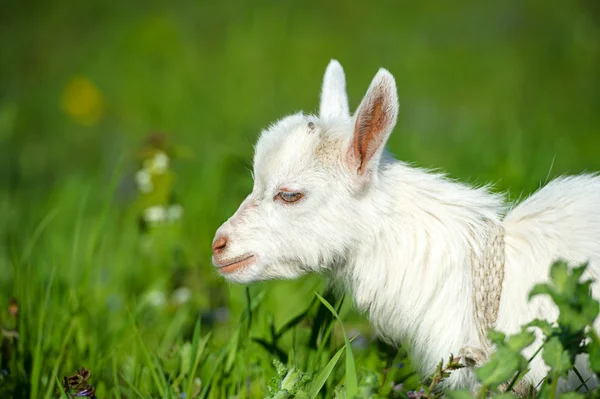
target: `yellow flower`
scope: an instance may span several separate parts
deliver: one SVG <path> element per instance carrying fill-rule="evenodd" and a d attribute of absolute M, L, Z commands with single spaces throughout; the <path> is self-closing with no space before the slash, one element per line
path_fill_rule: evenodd
<path fill-rule="evenodd" d="M 97 124 L 102 116 L 104 109 L 104 101 L 101 93 L 95 84 L 85 77 L 79 76 L 72 78 L 65 88 L 62 98 L 62 107 L 65 112 L 78 123 L 83 125 L 90 126 Z"/>

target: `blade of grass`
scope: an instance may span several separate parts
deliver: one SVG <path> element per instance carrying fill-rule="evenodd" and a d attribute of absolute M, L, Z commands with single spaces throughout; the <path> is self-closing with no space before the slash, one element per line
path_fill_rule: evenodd
<path fill-rule="evenodd" d="M 159 353 L 163 353 L 165 351 L 170 347 L 180 334 L 182 326 L 185 322 L 188 315 L 188 311 L 183 308 L 177 310 L 166 330 L 159 346 Z"/>
<path fill-rule="evenodd" d="M 586 388 L 586 391 L 589 391 L 589 388 L 586 383 L 588 381 L 586 380 L 584 381 L 583 377 L 577 368 L 574 365 L 573 370 L 574 372 L 578 378 L 580 380 L 581 384 L 575 391 L 576 391 L 582 387 L 582 386 Z"/>
<path fill-rule="evenodd" d="M 282 363 L 287 364 L 288 362 L 288 355 L 280 348 L 278 346 L 268 342 L 266 340 L 259 338 L 252 338 L 252 341 L 258 344 L 264 348 L 268 352 L 272 355 L 277 357 Z"/>
<path fill-rule="evenodd" d="M 250 291 L 250 287 L 246 285 L 245 290 L 247 305 L 248 321 L 247 326 L 248 330 L 250 330 L 252 325 L 253 317 L 252 299 L 251 296 Z"/>
<path fill-rule="evenodd" d="M 123 379 L 129 386 L 137 396 L 137 397 L 142 398 L 147 398 L 152 399 L 152 397 L 146 394 L 144 394 L 131 382 L 122 374 L 121 375 L 121 376 Z"/>
<path fill-rule="evenodd" d="M 238 327 L 235 332 L 229 346 L 228 354 L 225 366 L 225 373 L 230 373 L 234 363 L 236 356 L 240 337 L 241 329 L 242 328 Z"/>
<path fill-rule="evenodd" d="M 42 350 L 43 332 L 45 317 L 50 297 L 51 287 L 52 287 L 56 270 L 56 265 L 52 269 L 52 270 L 40 312 L 37 331 L 38 336 L 35 350 L 31 378 L 31 386 L 30 399 L 39 399 L 38 392 L 40 387 L 42 358 Z"/>
<path fill-rule="evenodd" d="M 61 382 L 57 378 L 55 382 L 55 383 L 57 386 L 59 393 L 59 398 L 71 399 L 69 397 L 62 386 Z"/>
<path fill-rule="evenodd" d="M 280 338 L 284 333 L 293 328 L 304 320 L 305 320 L 307 316 L 312 308 L 317 298 L 315 297 L 306 309 L 306 310 L 301 313 L 287 322 L 279 329 L 275 335 L 275 338 Z"/>
<path fill-rule="evenodd" d="M 510 383 L 506 390 L 509 393 L 518 382 L 520 380 L 529 372 L 529 369 L 528 369 L 520 373 L 517 373 L 513 379 Z M 544 347 L 545 343 L 544 341 L 538 348 L 528 359 L 528 363 L 532 363 L 531 362 L 541 351 Z"/>
<path fill-rule="evenodd" d="M 317 293 L 315 292 L 320 301 L 326 306 L 340 323 L 344 338 L 347 349 L 346 354 L 346 374 L 345 378 L 346 396 L 349 399 L 354 398 L 358 392 L 358 386 L 357 379 L 355 362 L 350 343 L 341 319 L 336 311 L 331 304 Z"/>
<path fill-rule="evenodd" d="M 71 250 L 70 271 L 73 271 L 78 255 L 81 232 L 82 223 L 85 207 L 90 190 L 88 188 L 83 195 L 77 214 L 75 225 L 75 230 L 73 236 L 72 246 Z"/>
<path fill-rule="evenodd" d="M 100 239 L 105 228 L 110 208 L 113 201 L 113 197 L 118 185 L 120 175 L 123 165 L 124 157 L 120 156 L 117 162 L 109 183 L 108 185 L 107 196 L 101 209 L 98 220 L 94 225 L 94 228 L 91 232 L 88 247 L 86 263 L 90 265 L 97 253 L 99 246 Z"/>
<path fill-rule="evenodd" d="M 217 372 L 218 367 L 224 360 L 227 354 L 227 350 L 222 350 L 217 357 L 214 362 L 211 363 L 211 371 L 208 378 L 204 383 L 202 390 L 198 398 L 201 399 L 205 398 L 211 388 L 211 384 L 214 377 Z"/>
<path fill-rule="evenodd" d="M 58 371 L 61 364 L 66 351 L 67 346 L 75 327 L 75 323 L 76 322 L 72 321 L 64 337 L 59 355 L 56 360 L 54 366 L 48 386 L 46 392 L 44 396 L 46 398 L 52 398 L 54 385 L 57 380 L 58 376 Z"/>
<path fill-rule="evenodd" d="M 116 355 L 115 354 L 112 358 L 112 369 L 113 373 L 114 389 L 116 393 L 116 398 L 121 399 L 122 395 L 121 394 L 120 382 L 118 376 L 118 363 Z"/>
<path fill-rule="evenodd" d="M 323 352 L 327 349 L 326 344 L 329 340 L 336 320 L 333 316 L 323 304 L 320 306 L 327 311 L 330 318 L 327 318 L 327 324 L 322 334 L 320 344 L 317 348 L 315 355 L 316 359 L 320 359 L 323 354 Z M 344 297 L 341 297 L 337 307 L 338 310 L 340 310 L 343 303 Z M 308 369 L 310 372 L 314 372 L 313 364 L 312 363 Z M 322 329 L 323 325 L 318 327 L 318 329 Z M 322 321 L 325 319 L 321 319 Z"/>
<path fill-rule="evenodd" d="M 166 390 L 168 385 L 163 373 L 159 374 L 157 373 L 156 366 L 150 353 L 145 345 L 133 318 L 130 312 L 131 323 L 134 332 L 140 344 L 142 350 L 144 354 L 146 361 L 146 365 L 150 372 L 152 378 L 158 390 L 159 390 L 160 396 L 164 396 Z"/>
<path fill-rule="evenodd" d="M 329 324 L 333 319 L 332 315 L 322 303 L 318 306 L 317 313 L 314 320 L 313 327 L 311 330 L 311 336 L 309 342 L 309 347 L 313 349 L 317 349 L 318 347 L 319 336 L 321 335 L 321 331 L 324 326 Z M 326 289 L 323 294 L 324 297 L 332 299 L 336 299 L 332 291 Z M 343 303 L 343 295 L 341 300 Z M 321 342 L 325 342 L 323 339 Z"/>
<path fill-rule="evenodd" d="M 186 391 L 186 398 L 191 398 L 193 387 L 195 375 L 197 371 L 200 361 L 207 344 L 211 335 L 210 331 L 201 341 L 200 338 L 200 325 L 199 321 L 197 321 L 194 333 L 192 348 L 192 356 L 194 356 L 191 369 L 189 375 L 188 385 Z"/>
<path fill-rule="evenodd" d="M 316 397 L 323 387 L 324 386 L 340 358 L 344 349 L 351 347 L 346 345 L 345 343 L 335 354 L 323 369 L 317 375 L 310 386 L 309 391 L 309 396 L 312 398 Z M 348 344 L 352 342 L 357 337 L 354 337 L 348 341 Z"/>
<path fill-rule="evenodd" d="M 23 252 L 20 263 L 26 263 L 32 253 L 34 247 L 40 237 L 51 221 L 55 218 L 58 213 L 58 209 L 53 209 L 42 219 L 34 231 L 34 232 Z"/>
<path fill-rule="evenodd" d="M 312 384 L 308 394 L 310 398 L 315 398 L 325 384 L 340 358 L 346 346 L 340 348 L 323 369 L 315 378 Z"/>
<path fill-rule="evenodd" d="M 580 389 L 585 386 L 588 391 L 590 390 L 588 389 L 586 383 L 593 377 L 591 376 L 584 381 L 581 382 L 583 383 L 579 385 L 574 391 L 574 392 L 578 392 L 579 390 Z"/>

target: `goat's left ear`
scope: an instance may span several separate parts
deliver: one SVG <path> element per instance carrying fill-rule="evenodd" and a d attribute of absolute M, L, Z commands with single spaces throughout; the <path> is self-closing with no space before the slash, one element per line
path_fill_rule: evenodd
<path fill-rule="evenodd" d="M 346 90 L 345 75 L 341 64 L 336 60 L 331 60 L 327 68 L 323 79 L 320 103 L 320 117 L 323 119 L 350 118 L 350 115 Z"/>
<path fill-rule="evenodd" d="M 386 143 L 396 123 L 399 108 L 396 84 L 393 76 L 383 68 L 378 71 L 354 116 L 354 136 L 349 155 L 350 166 L 356 170 L 358 175 L 362 175 L 366 172 L 377 168 Z"/>

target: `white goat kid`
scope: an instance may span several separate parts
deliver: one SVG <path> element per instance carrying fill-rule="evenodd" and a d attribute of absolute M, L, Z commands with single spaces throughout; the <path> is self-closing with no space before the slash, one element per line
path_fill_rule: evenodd
<path fill-rule="evenodd" d="M 350 116 L 342 66 L 332 59 L 324 75 L 319 117 L 298 113 L 284 118 L 263 131 L 255 148 L 253 190 L 233 216 L 218 229 L 213 246 L 213 262 L 223 276 L 232 282 L 243 283 L 269 279 L 290 279 L 312 272 L 327 272 L 352 293 L 357 307 L 367 314 L 380 335 L 393 342 L 402 343 L 410 350 L 422 375 L 430 374 L 440 360 L 467 348 L 477 351 L 486 348 L 478 332 L 474 286 L 473 268 L 478 264 L 486 270 L 490 243 L 499 238 L 504 278 L 490 288 L 500 293 L 495 328 L 507 333 L 518 332 L 519 326 L 536 318 L 556 320 L 557 308 L 543 297 L 527 302 L 527 295 L 534 283 L 547 281 L 550 263 L 560 258 L 575 264 L 589 261 L 588 277 L 598 279 L 600 272 L 600 177 L 592 175 L 558 178 L 510 211 L 500 195 L 453 181 L 442 175 L 409 166 L 390 157 L 383 149 L 396 123 L 398 110 L 397 91 L 393 76 L 383 68 L 378 71 L 355 114 Z M 454 372 L 447 384 L 451 387 L 476 387 L 476 380 L 469 368 Z M 545 376 L 547 368 L 538 354 L 532 363 L 526 382 L 535 385 Z M 580 384 L 578 378 L 571 376 L 561 383 L 561 389 L 572 389 Z M 586 359 L 580 358 L 577 365 L 587 378 L 590 374 Z M 537 346 L 537 342 L 523 352 L 528 357 Z M 593 296 L 598 297 L 598 284 L 593 284 Z M 593 378 L 587 386 L 595 386 L 598 382 Z"/>

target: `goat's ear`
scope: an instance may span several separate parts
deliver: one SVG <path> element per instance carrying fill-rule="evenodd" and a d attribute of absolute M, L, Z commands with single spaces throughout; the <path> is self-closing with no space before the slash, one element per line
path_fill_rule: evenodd
<path fill-rule="evenodd" d="M 398 107 L 397 89 L 394 77 L 386 70 L 382 68 L 378 71 L 354 116 L 354 135 L 349 156 L 350 165 L 361 175 L 366 171 L 377 167 L 387 141 L 397 121 Z"/>
<path fill-rule="evenodd" d="M 340 63 L 336 60 L 331 60 L 325 71 L 322 87 L 320 103 L 320 118 L 324 119 L 341 118 L 349 118 L 350 116 L 347 96 L 346 91 L 345 77 L 343 69 Z"/>

